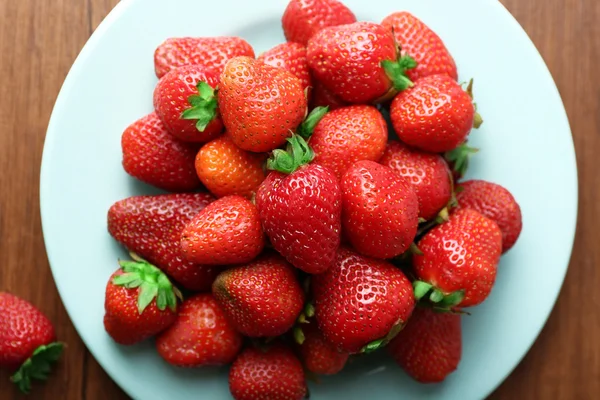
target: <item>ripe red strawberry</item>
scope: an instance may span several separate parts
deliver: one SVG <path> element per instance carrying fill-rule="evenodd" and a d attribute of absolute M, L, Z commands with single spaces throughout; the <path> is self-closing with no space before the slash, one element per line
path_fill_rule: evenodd
<path fill-rule="evenodd" d="M 284 69 L 274 67 L 248 57 L 236 57 L 228 61 L 223 72 L 220 77 L 218 104 L 225 126 L 234 143 L 244 150 L 258 152 L 266 152 L 281 146 L 302 121 L 306 113 L 307 107 L 307 100 L 302 83 L 296 76 Z"/>
<path fill-rule="evenodd" d="M 106 286 L 104 325 L 106 331 L 113 340 L 122 345 L 133 345 L 156 335 L 174 323 L 177 316 L 177 296 L 181 297 L 179 291 L 171 283 L 165 274 L 154 266 L 132 254 L 134 261 L 119 261 L 120 268 L 112 274 Z"/>
<path fill-rule="evenodd" d="M 332 111 L 339 108 L 346 106 L 347 104 L 334 94 L 330 91 L 322 84 L 313 79 L 314 84 L 311 93 L 311 99 L 310 108 L 313 109 L 319 107 L 328 107 L 329 111 Z"/>
<path fill-rule="evenodd" d="M 341 217 L 341 193 L 338 181 L 335 175 L 329 168 L 316 164 L 307 164 L 315 156 L 301 136 L 295 135 L 289 139 L 289 148 L 287 153 L 282 150 L 275 151 L 273 158 L 268 161 L 267 167 L 272 170 L 258 189 L 256 203 L 263 227 L 274 248 L 296 267 L 308 273 L 315 274 L 323 272 L 329 268 L 333 262 L 340 242 Z"/>
<path fill-rule="evenodd" d="M 426 307 L 417 307 L 406 326 L 389 344 L 386 349 L 396 362 L 415 380 L 422 383 L 434 383 L 441 382 L 458 367 L 462 354 L 462 343 L 461 318 L 459 314 L 438 312 Z"/>
<path fill-rule="evenodd" d="M 45 380 L 50 372 L 51 364 L 57 361 L 60 357 L 63 347 L 62 343 L 56 342 L 54 327 L 45 315 L 29 302 L 14 295 L 0 291 L 0 368 L 5 368 L 14 373 L 10 380 L 15 383 L 23 393 L 29 393 L 32 379 Z"/>
<path fill-rule="evenodd" d="M 197 145 L 185 143 L 178 140 L 168 132 L 156 113 L 152 113 L 132 123 L 123 133 L 121 138 L 122 154 L 122 163 L 125 170 L 128 174 L 146 183 L 167 191 L 191 191 L 196 189 L 201 185 L 194 168 L 194 160 L 198 149 Z"/>
<path fill-rule="evenodd" d="M 417 230 L 419 209 L 417 196 L 411 185 L 395 171 L 390 168 L 371 161 L 359 161 L 350 167 L 341 180 L 342 196 L 342 223 L 345 234 L 350 242 L 357 251 L 365 255 L 376 258 L 387 259 L 395 257 L 405 252 L 414 240 Z"/>
<path fill-rule="evenodd" d="M 278 45 L 258 56 L 258 60 L 274 67 L 286 69 L 300 80 L 304 89 L 312 86 L 310 70 L 309 69 L 306 56 L 306 47 L 299 43 L 291 42 L 287 42 Z"/>
<path fill-rule="evenodd" d="M 357 20 L 352 11 L 339 1 L 335 0 L 291 0 L 286 8 L 282 17 L 282 26 L 285 36 L 288 41 L 300 43 L 306 45 L 309 39 L 320 30 L 326 27 L 352 23 Z"/>
<path fill-rule="evenodd" d="M 154 55 L 155 71 L 158 78 L 160 78 L 172 69 L 183 66 L 192 65 L 199 65 L 207 69 L 213 70 L 217 75 L 221 73 L 226 62 L 230 59 L 237 56 L 242 56 L 255 57 L 254 51 L 250 44 L 240 37 L 223 37 L 177 37 L 169 38 L 156 48 Z"/>
<path fill-rule="evenodd" d="M 475 109 L 470 96 L 459 84 L 447 75 L 439 74 L 425 77 L 416 81 L 413 87 L 399 93 L 392 102 L 390 108 L 390 115 L 393 126 L 400 140 L 407 144 L 425 151 L 434 152 L 445 152 L 453 149 L 463 143 L 474 125 L 475 117 Z"/>
<path fill-rule="evenodd" d="M 346 248 L 340 248 L 336 261 L 330 269 L 323 273 L 312 277 L 312 287 L 315 304 L 315 315 L 320 329 L 325 339 L 339 350 L 354 353 L 373 350 L 383 345 L 394 336 L 411 315 L 415 302 L 411 284 L 401 270 L 387 262 L 362 256 Z"/>
<path fill-rule="evenodd" d="M 222 365 L 231 364 L 242 347 L 242 335 L 238 333 L 227 319 L 221 307 L 210 293 L 195 295 L 185 300 L 180 307 L 176 321 L 156 338 L 156 348 L 161 357 L 171 365 L 182 367 L 193 367 Z"/>
<path fill-rule="evenodd" d="M 196 193 L 194 194 L 170 194 L 150 196 L 134 196 L 118 201 L 111 206 L 108 212 L 108 231 L 116 240 L 128 249 L 161 269 L 186 289 L 197 291 L 209 290 L 214 279 L 221 270 L 213 267 L 195 264 L 184 259 L 180 247 L 180 239 L 182 230 L 189 221 L 207 205 L 215 199 L 207 193 Z"/>
<path fill-rule="evenodd" d="M 306 369 L 314 373 L 324 375 L 331 375 L 336 374 L 342 370 L 345 365 L 349 355 L 348 353 L 339 351 L 328 342 L 326 341 L 316 325 L 316 321 L 312 321 L 307 325 L 303 325 L 302 329 L 305 337 L 304 341 L 300 346 L 300 355 Z"/>
<path fill-rule="evenodd" d="M 407 72 L 408 77 L 413 81 L 426 76 L 438 74 L 445 74 L 455 80 L 458 78 L 457 70 L 455 62 L 448 50 L 439 36 L 424 23 L 419 19 L 407 11 L 403 11 L 393 13 L 384 18 L 381 24 L 386 27 L 394 30 L 394 34 L 403 54 L 408 54 L 416 61 L 417 65 L 415 68 Z"/>
<path fill-rule="evenodd" d="M 195 162 L 196 171 L 201 181 L 207 189 L 217 197 L 232 195 L 238 195 L 250 198 L 254 194 L 266 176 L 262 166 L 267 156 L 260 154 L 256 154 L 242 150 L 236 146 L 228 135 L 224 135 L 205 144 L 197 154 Z"/>
<path fill-rule="evenodd" d="M 367 22 L 355 22 L 355 23 L 325 28 L 314 35 L 308 42 L 307 51 L 308 63 L 316 79 L 322 83 L 328 89 L 344 101 L 351 103 L 369 103 L 386 99 L 398 91 L 403 90 L 413 84 L 405 75 L 406 70 L 415 67 L 414 59 L 407 57 L 400 57 L 392 31 L 378 24 Z"/>
<path fill-rule="evenodd" d="M 411 148 L 396 140 L 389 142 L 380 163 L 396 171 L 410 182 L 419 200 L 419 217 L 428 220 L 432 219 L 450 202 L 452 194 L 452 182 L 449 168 L 443 157 L 438 154 L 425 152 Z"/>
<path fill-rule="evenodd" d="M 458 205 L 457 209 L 466 208 L 474 209 L 497 223 L 502 233 L 502 251 L 506 252 L 515 244 L 520 234 L 522 227 L 522 219 L 520 207 L 511 193 L 505 188 L 500 185 L 482 180 L 469 180 L 461 183 L 457 196 Z"/>
<path fill-rule="evenodd" d="M 161 78 L 154 90 L 153 99 L 155 111 L 169 132 L 179 139 L 185 141 L 204 143 L 220 135 L 223 129 L 223 125 L 217 110 L 217 102 L 214 96 L 214 88 L 219 84 L 218 75 L 212 71 L 197 65 L 191 65 L 174 69 Z"/>
<path fill-rule="evenodd" d="M 265 350 L 250 347 L 244 350 L 232 364 L 229 374 L 229 385 L 231 394 L 235 400 L 255 400 L 259 399 L 278 400 L 299 400 L 304 399 L 308 391 L 305 380 L 303 368 L 301 363 L 290 349 L 278 343 Z"/>
<path fill-rule="evenodd" d="M 309 142 L 315 153 L 314 162 L 323 165 L 332 169 L 339 179 L 351 165 L 360 160 L 367 160 L 378 161 L 384 153 L 388 136 L 387 124 L 380 112 L 374 106 L 364 105 L 353 105 L 335 110 L 326 114 L 316 126 Z"/>
<path fill-rule="evenodd" d="M 275 253 L 268 252 L 250 264 L 235 267 L 222 272 L 213 283 L 212 289 L 215 297 L 222 307 L 224 312 L 237 330 L 248 337 L 273 337 L 283 334 L 292 327 L 303 308 L 304 302 L 304 293 L 298 281 L 297 271 L 279 255 Z"/>
<path fill-rule="evenodd" d="M 502 234 L 497 224 L 477 211 L 469 209 L 462 209 L 450 215 L 448 222 L 435 226 L 417 242 L 421 254 L 413 255 L 413 267 L 419 281 L 415 283 L 415 296 L 420 300 L 428 295 L 429 300 L 441 307 L 465 307 L 477 305 L 484 301 L 492 290 L 502 249 Z"/>
<path fill-rule="evenodd" d="M 219 265 L 243 263 L 250 262 L 262 252 L 265 241 L 257 209 L 250 201 L 240 196 L 235 195 L 224 197 L 208 205 L 195 216 L 184 228 L 181 237 L 181 248 L 185 258 L 195 263 L 210 265 Z"/>

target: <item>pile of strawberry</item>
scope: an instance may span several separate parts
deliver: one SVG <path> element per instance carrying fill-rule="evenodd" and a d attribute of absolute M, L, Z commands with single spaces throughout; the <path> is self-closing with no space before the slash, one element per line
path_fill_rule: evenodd
<path fill-rule="evenodd" d="M 438 35 L 409 12 L 395 12 L 378 23 L 357 21 L 355 15 L 337 0 L 291 0 L 281 20 L 287 41 L 256 57 L 252 46 L 240 37 L 169 38 L 156 49 L 153 60 L 158 81 L 153 95 L 155 111 L 130 125 L 122 135 L 123 167 L 129 175 L 171 193 L 127 198 L 114 204 L 107 213 L 109 234 L 131 252 L 132 260 L 122 260 L 106 286 L 104 326 L 109 335 L 121 345 L 131 345 L 152 337 L 160 357 L 173 366 L 190 367 L 231 364 L 229 382 L 234 399 L 301 399 L 307 394 L 305 374 L 338 374 L 350 358 L 360 362 L 361 354 L 384 350 L 413 378 L 423 383 L 443 381 L 458 366 L 461 355 L 461 316 L 486 299 L 493 288 L 500 256 L 514 245 L 522 229 L 519 205 L 504 187 L 482 180 L 461 181 L 473 151 L 467 144 L 468 135 L 483 122 L 473 102 L 472 83 L 460 85 L 454 60 Z"/>

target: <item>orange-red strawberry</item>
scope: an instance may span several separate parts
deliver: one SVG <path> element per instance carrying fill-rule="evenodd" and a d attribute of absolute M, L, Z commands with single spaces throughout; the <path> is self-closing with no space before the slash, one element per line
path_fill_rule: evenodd
<path fill-rule="evenodd" d="M 311 97 L 310 108 L 313 109 L 319 107 L 327 107 L 331 111 L 347 105 L 347 104 L 334 94 L 330 91 L 321 83 L 313 79 L 314 84 L 311 93 Z"/>
<path fill-rule="evenodd" d="M 315 304 L 315 315 L 320 329 L 325 339 L 339 350 L 352 353 L 363 351 L 371 351 L 387 343 L 408 320 L 415 305 L 413 290 L 410 282 L 400 269 L 387 262 L 362 256 L 346 248 L 340 248 L 335 264 L 324 273 L 312 277 L 312 288 Z"/>
<path fill-rule="evenodd" d="M 416 61 L 417 66 L 407 72 L 408 77 L 413 81 L 426 76 L 437 74 L 445 74 L 455 80 L 458 78 L 456 63 L 439 36 L 424 23 L 419 19 L 407 11 L 403 11 L 393 13 L 384 18 L 381 24 L 386 27 L 394 30 L 394 34 L 403 54 L 408 54 Z"/>
<path fill-rule="evenodd" d="M 291 350 L 280 343 L 278 343 L 264 350 L 251 347 L 244 350 L 233 363 L 229 372 L 229 386 L 232 397 L 236 400 L 256 400 L 260 399 L 277 400 L 300 400 L 305 398 L 308 392 L 303 368 L 301 363 Z"/>
<path fill-rule="evenodd" d="M 288 41 L 297 42 L 306 45 L 309 39 L 320 30 L 326 27 L 352 23 L 357 20 L 352 11 L 338 0 L 291 0 L 287 6 L 282 17 L 282 26 L 285 36 Z"/>
<path fill-rule="evenodd" d="M 283 334 L 292 327 L 303 308 L 304 298 L 304 293 L 298 281 L 297 271 L 278 254 L 267 252 L 250 264 L 235 267 L 222 272 L 213 283 L 213 294 L 236 329 L 243 334 L 250 337 L 273 337 Z"/>
<path fill-rule="evenodd" d="M 388 143 L 384 154 L 379 162 L 384 165 L 396 171 L 410 182 L 419 200 L 419 217 L 428 220 L 432 219 L 450 202 L 452 194 L 452 182 L 449 168 L 443 157 L 438 154 L 425 152 L 408 147 L 404 143 L 393 140 Z"/>
<path fill-rule="evenodd" d="M 258 256 L 264 248 L 264 237 L 257 209 L 249 200 L 240 196 L 234 195 L 223 197 L 210 204 L 198 213 L 185 227 L 181 235 L 181 247 L 184 257 L 190 261 L 201 264 L 212 265 L 221 265 L 243 263 L 249 262 Z"/>
<path fill-rule="evenodd" d="M 10 380 L 15 383 L 23 393 L 29 393 L 32 379 L 45 380 L 50 372 L 51 364 L 59 360 L 64 344 L 55 341 L 56 339 L 54 327 L 47 317 L 31 303 L 14 295 L 0 291 L 0 368 L 4 368 L 14 373 Z"/>
<path fill-rule="evenodd" d="M 302 121 L 307 111 L 307 101 L 301 81 L 289 71 L 269 65 L 249 57 L 236 57 L 228 61 L 220 78 L 218 97 L 218 105 L 226 128 L 234 143 L 244 150 L 258 152 L 266 152 L 281 146 Z"/>
<path fill-rule="evenodd" d="M 237 56 L 244 56 L 255 57 L 254 51 L 250 44 L 240 37 L 223 37 L 175 37 L 169 38 L 159 45 L 155 51 L 154 56 L 155 71 L 158 78 L 160 78 L 174 68 L 190 65 L 199 65 L 207 69 L 213 70 L 217 75 L 221 73 L 226 62 L 230 59 Z"/>
<path fill-rule="evenodd" d="M 438 312 L 426 307 L 417 307 L 406 326 L 389 344 L 386 349 L 399 366 L 403 368 L 412 378 L 421 383 L 435 383 L 444 381 L 448 375 L 457 369 L 462 355 L 462 344 L 461 315 L 453 313 Z"/>
<path fill-rule="evenodd" d="M 299 43 L 291 42 L 287 42 L 278 45 L 267 51 L 259 55 L 258 59 L 265 63 L 274 67 L 282 68 L 287 70 L 297 77 L 301 82 L 304 89 L 308 88 L 312 86 L 310 70 L 309 69 L 306 56 L 306 47 Z"/>
<path fill-rule="evenodd" d="M 331 375 L 336 374 L 342 370 L 348 360 L 349 354 L 346 352 L 341 352 L 325 340 L 315 321 L 311 321 L 308 325 L 303 325 L 302 330 L 304 334 L 304 340 L 300 346 L 299 350 L 301 358 L 306 369 L 316 374 L 327 375 Z"/>
<path fill-rule="evenodd" d="M 376 258 L 387 259 L 395 257 L 405 252 L 413 241 L 417 233 L 419 208 L 417 195 L 410 184 L 398 173 L 390 168 L 371 161 L 359 161 L 351 166 L 341 180 L 342 196 L 342 223 L 345 235 L 356 250 L 365 255 Z"/>
<path fill-rule="evenodd" d="M 522 219 L 520 207 L 511 193 L 505 188 L 500 185 L 490 182 L 482 180 L 469 180 L 461 183 L 458 191 L 457 198 L 458 205 L 457 209 L 466 208 L 474 209 L 497 223 L 502 233 L 502 246 L 503 252 L 508 251 L 516 242 L 520 234 L 522 227 Z"/>
<path fill-rule="evenodd" d="M 119 261 L 120 268 L 112 274 L 106 286 L 104 325 L 106 331 L 113 340 L 122 345 L 133 345 L 156 335 L 175 322 L 177 314 L 177 297 L 181 295 L 164 273 L 154 266 L 132 254 L 134 261 Z"/>
<path fill-rule="evenodd" d="M 196 264 L 184 259 L 181 251 L 180 244 L 181 233 L 186 224 L 207 205 L 215 199 L 207 193 L 184 193 L 182 194 L 169 194 L 150 196 L 134 196 L 118 201 L 111 206 L 108 212 L 108 231 L 119 243 L 161 269 L 186 289 L 197 291 L 204 291 L 209 290 L 214 279 L 220 271 L 218 268 Z"/>
<path fill-rule="evenodd" d="M 417 245 L 420 252 L 413 256 L 413 265 L 416 276 L 419 280 L 415 282 L 415 298 L 431 301 L 440 308 L 473 306 L 482 303 L 488 296 L 495 282 L 497 267 L 502 252 L 502 235 L 499 227 L 495 222 L 472 209 L 462 209 L 451 214 L 448 221 L 434 227 L 420 239 Z"/>
<path fill-rule="evenodd" d="M 455 81 L 447 75 L 439 74 L 425 77 L 416 81 L 413 87 L 403 91 L 396 96 L 390 105 L 390 117 L 394 128 L 400 140 L 407 144 L 425 151 L 434 152 L 445 152 L 455 148 L 464 142 L 474 125 L 475 117 L 475 109 L 470 95 Z"/>
<path fill-rule="evenodd" d="M 414 60 L 408 56 L 401 57 L 391 30 L 380 25 L 370 22 L 355 22 L 355 23 L 325 28 L 317 33 L 309 40 L 307 48 L 307 56 L 309 65 L 316 79 L 322 83 L 328 89 L 344 101 L 351 103 L 369 103 L 387 98 L 395 92 L 409 87 L 413 84 L 405 75 L 406 70 L 415 67 Z"/>
<path fill-rule="evenodd" d="M 130 175 L 148 184 L 164 190 L 182 192 L 195 190 L 201 185 L 194 167 L 194 160 L 199 146 L 189 143 L 181 142 L 168 132 L 166 128 L 154 112 L 129 125 L 123 133 L 121 138 L 122 156 L 122 164 L 125 171 Z"/>
<path fill-rule="evenodd" d="M 238 333 L 227 319 L 221 307 L 210 293 L 195 295 L 185 300 L 179 308 L 177 318 L 173 324 L 159 335 L 156 340 L 156 347 L 160 356 L 171 365 L 182 367 L 190 367 L 224 365 L 229 364 L 235 359 L 242 346 L 242 335 Z"/>
<path fill-rule="evenodd" d="M 246 197 L 251 197 L 265 178 L 263 165 L 266 155 L 247 152 L 238 148 L 228 136 L 224 135 L 205 144 L 197 154 L 195 162 L 196 171 L 201 181 L 207 189 L 217 197 L 232 195 L 238 195 Z"/>
<path fill-rule="evenodd" d="M 221 134 L 223 125 L 217 110 L 217 102 L 214 96 L 214 89 L 218 84 L 218 75 L 212 71 L 197 65 L 191 65 L 174 69 L 161 78 L 154 90 L 153 101 L 155 111 L 169 132 L 180 140 L 194 142 L 207 142 Z"/>
<path fill-rule="evenodd" d="M 328 167 L 333 170 L 339 179 L 351 165 L 360 160 L 367 160 L 378 161 L 384 153 L 388 136 L 387 124 L 380 112 L 374 106 L 364 105 L 353 105 L 335 110 L 326 114 L 315 127 L 309 143 L 315 153 L 314 162 Z"/>

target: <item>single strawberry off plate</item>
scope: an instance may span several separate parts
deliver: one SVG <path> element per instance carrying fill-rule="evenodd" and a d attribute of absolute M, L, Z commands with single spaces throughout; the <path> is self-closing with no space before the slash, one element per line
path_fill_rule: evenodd
<path fill-rule="evenodd" d="M 459 82 L 475 77 L 475 97 L 485 125 L 470 136 L 470 144 L 482 150 L 472 160 L 467 178 L 487 179 L 507 187 L 519 201 L 523 217 L 523 230 L 517 245 L 500 261 L 496 286 L 485 303 L 470 310 L 473 315 L 463 319 L 463 356 L 458 369 L 441 385 L 421 385 L 411 380 L 382 352 L 367 356 L 360 362 L 350 363 L 339 375 L 321 378 L 321 384 L 310 383 L 311 399 L 362 399 L 374 396 L 379 399 L 482 399 L 495 389 L 521 360 L 541 330 L 555 302 L 569 262 L 577 217 L 577 171 L 571 134 L 561 100 L 544 62 L 523 30 L 499 2 L 488 0 L 400 0 L 389 2 L 345 1 L 359 19 L 377 22 L 394 11 L 407 10 L 418 16 L 441 36 L 459 66 Z M 102 326 L 104 285 L 125 253 L 107 233 L 106 214 L 112 203 L 125 197 L 157 192 L 127 176 L 121 165 L 120 135 L 129 123 L 152 111 L 152 94 L 156 81 L 152 60 L 154 49 L 168 37 L 239 35 L 253 45 L 257 55 L 284 40 L 280 20 L 287 2 L 278 0 L 201 2 L 196 0 L 123 0 L 97 29 L 74 64 L 57 99 L 46 138 L 41 175 L 41 210 L 45 241 L 56 284 L 75 327 L 95 357 L 118 384 L 133 398 L 150 400 L 170 397 L 228 399 L 227 368 L 175 369 L 162 361 L 149 342 L 125 349 L 112 342 Z"/>

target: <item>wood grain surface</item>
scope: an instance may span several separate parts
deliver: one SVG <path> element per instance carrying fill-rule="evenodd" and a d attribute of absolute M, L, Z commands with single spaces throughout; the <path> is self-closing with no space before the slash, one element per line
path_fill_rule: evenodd
<path fill-rule="evenodd" d="M 118 0 L 0 0 L 0 196 L 0 290 L 9 291 L 34 303 L 54 322 L 59 339 L 69 344 L 64 358 L 46 385 L 36 385 L 29 398 L 43 400 L 108 399 L 117 400 L 128 398 L 111 380 L 88 352 L 71 324 L 56 290 L 45 253 L 39 214 L 39 170 L 46 128 L 55 99 L 70 66 L 92 32 Z M 600 0 L 501 0 L 528 33 L 540 51 L 556 81 L 569 115 L 578 158 L 580 203 L 577 235 L 571 264 L 558 302 L 541 335 L 521 363 L 490 398 L 495 399 L 591 399 L 600 396 L 600 260 L 600 176 L 598 172 L 600 148 L 600 49 Z M 10 382 L 7 372 L 0 372 L 0 400 L 22 399 Z M 506 79 L 519 72 L 519 60 L 514 60 L 514 70 L 506 72 Z M 519 88 L 506 87 L 518 96 Z M 561 190 L 561 182 L 556 182 L 557 193 Z"/>

